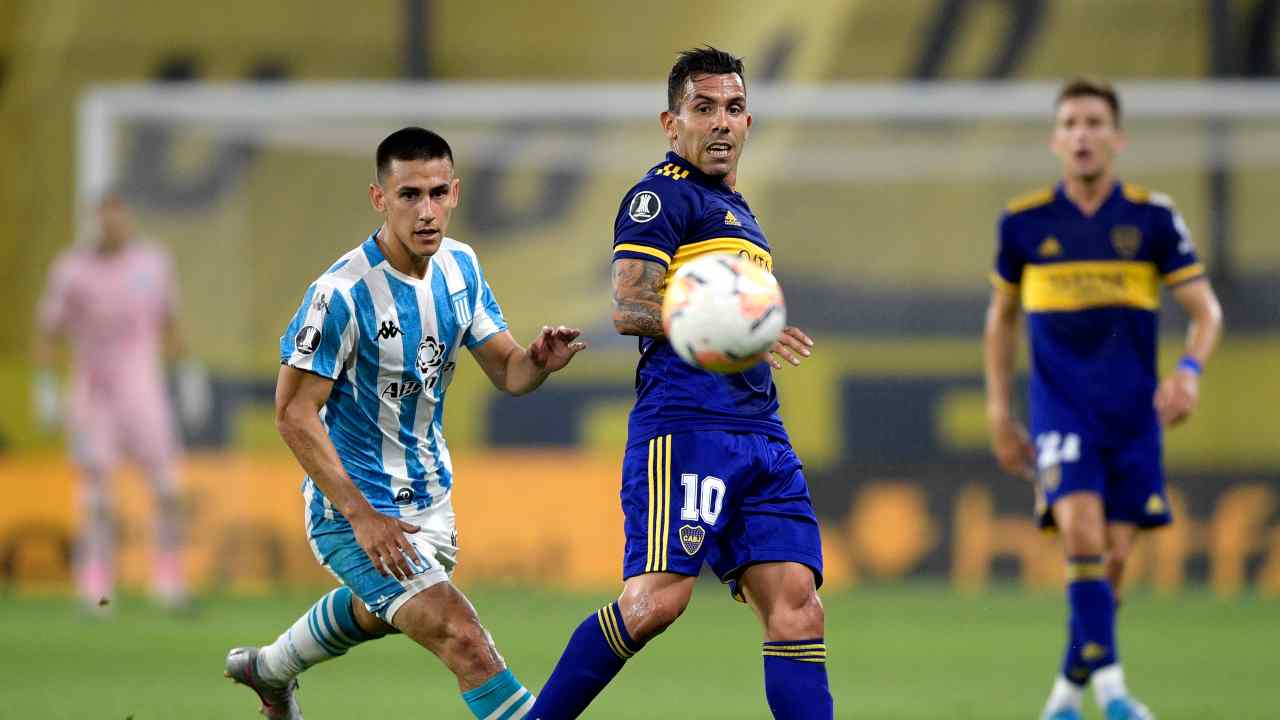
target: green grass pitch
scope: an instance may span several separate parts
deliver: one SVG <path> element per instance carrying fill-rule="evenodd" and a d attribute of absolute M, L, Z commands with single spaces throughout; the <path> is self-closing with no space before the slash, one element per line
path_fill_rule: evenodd
<path fill-rule="evenodd" d="M 321 593 L 317 591 L 270 598 L 207 598 L 192 619 L 166 615 L 137 600 L 125 599 L 107 621 L 85 618 L 70 600 L 0 596 L 0 645 L 3 649 L 0 712 L 2 718 L 217 719 L 257 717 L 255 696 L 221 676 L 223 655 L 231 645 L 269 642 Z M 1055 671 L 1063 638 L 1064 606 L 1060 596 L 1007 590 L 961 596 L 938 584 L 860 589 L 826 596 L 830 679 L 839 718 L 887 720 L 1036 718 Z M 1137 594 L 1121 610 L 1120 641 L 1130 686 L 1162 719 L 1280 718 L 1280 602 L 1247 597 L 1227 602 L 1195 591 L 1171 598 Z M 587 713 L 587 718 L 712 720 L 766 718 L 757 625 L 749 609 L 731 601 L 718 585 L 700 585 L 688 613 L 675 626 L 630 663 Z M 467 719 L 452 678 L 434 658 L 403 637 L 391 637 L 359 648 L 302 676 L 299 699 L 308 720 L 375 718 Z M 513 670 L 532 690 L 544 683 L 574 625 L 610 597 L 480 587 L 469 592 Z M 1089 699 L 1085 717 L 1100 717 Z"/>

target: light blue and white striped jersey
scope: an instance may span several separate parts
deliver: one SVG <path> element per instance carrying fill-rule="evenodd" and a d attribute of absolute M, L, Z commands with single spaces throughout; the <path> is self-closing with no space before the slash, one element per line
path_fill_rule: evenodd
<path fill-rule="evenodd" d="M 281 363 L 334 380 L 334 386 L 321 416 L 346 471 L 374 508 L 386 514 L 411 515 L 447 498 L 452 485 L 452 467 L 442 428 L 445 392 L 455 369 L 455 351 L 462 345 L 472 349 L 508 327 L 470 246 L 447 237 L 430 261 L 426 277 L 420 280 L 399 272 L 386 261 L 375 240 L 376 230 L 362 245 L 347 253 L 309 287 L 298 311 L 280 339 Z M 334 517 L 335 511 L 309 476 L 302 486 L 313 516 Z"/>

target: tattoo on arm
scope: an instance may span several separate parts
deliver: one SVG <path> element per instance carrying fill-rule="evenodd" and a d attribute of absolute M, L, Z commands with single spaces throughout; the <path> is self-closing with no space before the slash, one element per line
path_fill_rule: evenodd
<path fill-rule="evenodd" d="M 614 261 L 612 268 L 613 301 L 614 305 L 613 318 L 615 327 L 621 335 L 658 336 L 664 335 L 661 315 L 662 297 L 661 290 L 666 277 L 666 269 L 657 263 L 641 260 L 624 258 Z"/>

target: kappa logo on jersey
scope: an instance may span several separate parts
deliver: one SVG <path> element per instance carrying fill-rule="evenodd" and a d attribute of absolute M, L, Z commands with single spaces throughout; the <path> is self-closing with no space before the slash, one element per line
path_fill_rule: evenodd
<path fill-rule="evenodd" d="M 728 225 L 741 227 L 741 223 L 732 212 L 731 210 L 727 210 L 724 217 L 724 223 Z"/>
<path fill-rule="evenodd" d="M 1114 227 L 1111 233 L 1112 244 L 1118 255 L 1125 259 L 1133 259 L 1137 254 L 1142 242 L 1142 233 L 1136 226 L 1128 225 L 1122 225 Z"/>
<path fill-rule="evenodd" d="M 463 290 L 450 295 L 450 300 L 460 326 L 466 326 L 471 322 L 472 318 L 471 308 L 469 304 L 466 291 Z"/>
<path fill-rule="evenodd" d="M 415 380 L 407 380 L 402 382 L 396 381 L 392 381 L 386 384 L 380 394 L 384 398 L 395 400 L 399 400 L 416 394 L 421 391 L 422 387 L 421 383 Z"/>
<path fill-rule="evenodd" d="M 319 346 L 321 339 L 321 331 L 314 326 L 304 326 L 295 336 L 295 348 L 300 354 L 307 355 L 313 354 Z"/>
<path fill-rule="evenodd" d="M 629 206 L 628 215 L 634 222 L 645 223 L 650 221 L 661 212 L 661 200 L 655 192 L 645 190 L 638 193 L 633 197 Z"/>
<path fill-rule="evenodd" d="M 382 322 L 377 333 L 377 339 L 382 340 L 393 339 L 401 334 L 401 330 L 393 320 Z"/>
<path fill-rule="evenodd" d="M 395 494 L 394 502 L 398 505 L 406 505 L 412 503 L 414 498 L 414 491 L 409 488 L 402 488 Z"/>
<path fill-rule="evenodd" d="M 427 336 L 419 345 L 416 357 L 416 366 L 424 376 L 439 367 L 443 359 L 444 351 L 444 346 L 432 336 Z"/>
<path fill-rule="evenodd" d="M 328 296 L 324 295 L 320 295 L 313 303 L 313 308 L 318 311 L 327 313 L 330 309 L 328 301 Z"/>
<path fill-rule="evenodd" d="M 679 531 L 679 538 L 682 545 L 687 554 L 691 556 L 696 554 L 700 549 L 705 539 L 706 533 L 705 529 L 699 526 L 683 525 Z"/>

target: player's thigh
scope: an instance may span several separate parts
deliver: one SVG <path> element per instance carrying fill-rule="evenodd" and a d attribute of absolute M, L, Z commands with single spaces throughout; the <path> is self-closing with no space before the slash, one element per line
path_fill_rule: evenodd
<path fill-rule="evenodd" d="M 1033 439 L 1037 449 L 1036 466 L 1036 514 L 1040 527 L 1058 527 L 1065 535 L 1069 533 L 1066 525 L 1083 516 L 1072 510 L 1078 505 L 1092 503 L 1087 499 L 1074 498 L 1064 505 L 1064 501 L 1075 496 L 1095 496 L 1099 504 L 1106 493 L 1105 450 L 1099 443 L 1069 426 L 1053 429 L 1036 428 Z M 1096 531 L 1098 541 L 1102 542 L 1102 527 L 1090 525 L 1090 532 Z M 1070 513 L 1070 517 L 1064 520 L 1063 513 Z"/>
<path fill-rule="evenodd" d="M 709 564 L 721 580 L 728 583 L 735 598 L 743 600 L 738 581 L 744 572 L 757 564 L 784 563 L 804 568 L 810 584 L 816 588 L 822 584 L 823 560 L 820 529 L 800 461 L 788 443 L 778 439 L 758 435 L 753 437 L 760 462 L 759 472 L 741 493 L 733 510 L 708 557 Z"/>
<path fill-rule="evenodd" d="M 669 573 L 696 577 L 707 555 L 707 548 L 713 546 L 759 469 L 748 435 L 716 431 L 699 431 L 663 435 L 628 447 L 623 462 L 622 501 L 626 539 L 623 574 L 625 580 L 648 573 Z"/>
<path fill-rule="evenodd" d="M 1092 491 L 1077 491 L 1058 498 L 1051 507 L 1055 522 L 1061 533 L 1065 552 L 1069 557 L 1080 556 L 1101 556 L 1106 550 L 1105 524 L 1105 514 L 1102 495 Z"/>
<path fill-rule="evenodd" d="M 633 576 L 626 579 L 618 603 L 626 629 L 632 638 L 644 642 L 666 629 L 684 612 L 690 602 L 696 580 L 694 576 L 663 572 L 653 572 Z"/>
<path fill-rule="evenodd" d="M 1131 524 L 1139 528 L 1151 528 L 1166 525 L 1172 521 L 1171 510 L 1167 499 L 1162 460 L 1162 439 L 1158 428 L 1153 428 L 1148 432 L 1118 443 L 1106 461 L 1106 518 L 1109 523 Z"/>
<path fill-rule="evenodd" d="M 99 478 L 105 480 L 115 469 L 119 462 L 122 451 L 117 425 L 109 409 L 88 401 L 76 400 L 72 405 L 67 428 L 67 440 L 73 460 L 88 479 Z"/>
<path fill-rule="evenodd" d="M 356 540 L 350 525 L 343 519 L 325 517 L 321 509 L 309 503 L 307 515 L 310 545 L 318 561 L 361 600 L 369 612 L 387 624 L 396 625 L 395 616 L 412 597 L 449 580 L 457 550 L 452 544 L 452 530 L 433 520 L 430 509 L 424 514 L 404 518 L 422 528 L 418 533 L 407 533 L 403 535 L 415 551 L 415 557 L 409 559 L 414 573 L 404 581 L 380 572 Z"/>

